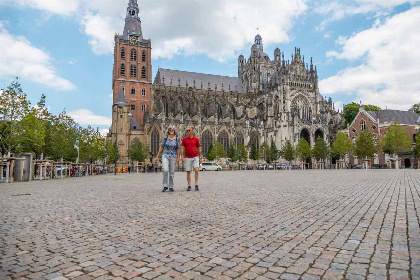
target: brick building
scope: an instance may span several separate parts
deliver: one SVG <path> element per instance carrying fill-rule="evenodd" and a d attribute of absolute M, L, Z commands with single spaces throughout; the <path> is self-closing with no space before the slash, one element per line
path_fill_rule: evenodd
<path fill-rule="evenodd" d="M 392 122 L 396 121 L 399 122 L 408 133 L 414 143 L 415 134 L 419 132 L 419 127 L 420 115 L 414 112 L 408 111 L 391 110 L 371 111 L 366 111 L 363 106 L 361 106 L 357 115 L 349 127 L 347 132 L 350 139 L 354 144 L 363 131 L 368 131 L 377 136 L 377 142 L 379 143 L 387 131 Z M 376 167 L 386 167 L 390 156 L 383 153 L 379 153 L 374 158 L 370 160 L 371 166 Z M 414 157 L 410 154 L 404 154 L 400 159 L 400 167 L 410 168 L 414 162 Z M 349 161 L 352 166 L 359 164 L 361 164 L 355 156 L 351 155 L 350 154 Z"/>

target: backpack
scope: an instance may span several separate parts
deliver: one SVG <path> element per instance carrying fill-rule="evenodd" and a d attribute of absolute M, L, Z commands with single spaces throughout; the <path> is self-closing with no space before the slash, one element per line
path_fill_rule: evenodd
<path fill-rule="evenodd" d="M 166 143 L 168 139 L 168 136 L 165 136 L 163 146 L 164 148 L 166 145 Z M 177 148 L 179 145 L 179 141 L 178 136 L 176 136 L 176 140 L 175 138 L 177 144 Z"/>

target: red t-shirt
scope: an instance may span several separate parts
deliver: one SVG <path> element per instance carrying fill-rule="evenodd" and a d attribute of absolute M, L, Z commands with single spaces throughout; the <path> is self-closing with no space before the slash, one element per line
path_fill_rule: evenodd
<path fill-rule="evenodd" d="M 183 140 L 181 145 L 185 148 L 185 157 L 189 158 L 193 158 L 198 156 L 198 149 L 200 146 L 200 142 L 198 138 L 196 137 L 191 138 L 187 137 L 186 136 Z"/>

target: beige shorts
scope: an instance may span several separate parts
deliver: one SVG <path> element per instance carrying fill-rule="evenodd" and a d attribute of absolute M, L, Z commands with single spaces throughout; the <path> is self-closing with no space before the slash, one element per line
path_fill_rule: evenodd
<path fill-rule="evenodd" d="M 185 170 L 188 172 L 192 171 L 192 168 L 199 168 L 199 157 L 196 157 L 192 158 L 185 158 Z"/>

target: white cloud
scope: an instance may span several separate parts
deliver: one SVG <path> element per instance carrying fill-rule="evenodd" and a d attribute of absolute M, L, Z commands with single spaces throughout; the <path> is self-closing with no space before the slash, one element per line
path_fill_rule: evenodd
<path fill-rule="evenodd" d="M 79 2 L 78 0 L 68 0 L 64 1 L 52 0 L 0 0 L 0 4 L 5 3 L 10 5 L 25 6 L 29 6 L 29 7 L 47 11 L 48 12 L 65 16 L 67 16 L 77 11 Z"/>
<path fill-rule="evenodd" d="M 328 78 L 320 81 L 320 90 L 325 94 L 347 93 L 355 97 L 355 101 L 361 101 L 366 104 L 373 104 L 384 108 L 407 109 L 420 100 L 420 53 L 418 49 L 420 45 L 420 31 L 418 27 L 420 23 L 420 6 L 391 17 L 380 25 L 376 24 L 371 28 L 360 32 L 348 38 L 340 40 L 341 50 L 328 52 L 327 56 L 333 59 L 340 59 L 361 63 L 356 66 L 347 68 Z"/>
<path fill-rule="evenodd" d="M 288 33 L 293 27 L 295 19 L 307 11 L 307 0 L 220 0 L 204 1 L 180 0 L 175 2 L 171 0 L 138 0 L 144 36 L 152 39 L 153 57 L 159 57 L 170 58 L 177 54 L 204 54 L 218 61 L 222 61 L 236 57 L 235 51 L 240 50 L 252 43 L 258 27 L 263 38 L 265 44 L 278 44 L 290 41 Z M 95 54 L 109 54 L 113 52 L 115 32 L 122 33 L 128 0 L 70 0 L 66 1 L 44 0 L 17 0 L 21 4 L 64 16 L 75 15 L 80 22 L 82 31 L 89 37 L 89 42 Z M 70 10 L 65 10 L 66 4 L 70 4 Z M 53 7 L 48 6 L 50 2 L 56 3 Z"/>
<path fill-rule="evenodd" d="M 25 37 L 12 35 L 4 28 L 4 24 L 0 21 L 0 77 L 13 77 L 17 76 L 43 85 L 61 90 L 74 90 L 76 87 L 69 81 L 57 75 L 57 71 L 52 65 L 50 56 L 46 52 L 31 45 L 31 44 Z"/>
<path fill-rule="evenodd" d="M 109 129 L 101 129 L 100 132 L 102 136 L 108 136 L 106 135 L 110 132 Z"/>
<path fill-rule="evenodd" d="M 75 121 L 75 122 L 80 124 L 80 125 L 101 126 L 111 126 L 112 120 L 111 118 L 103 116 L 95 115 L 93 112 L 86 109 L 78 109 L 80 110 L 73 111 L 68 113 L 68 115 L 72 117 Z"/>
<path fill-rule="evenodd" d="M 110 95 L 109 93 L 109 98 L 111 98 L 112 100 L 113 96 L 113 93 L 111 93 Z"/>
<path fill-rule="evenodd" d="M 387 15 L 391 12 L 393 8 L 408 3 L 414 5 L 420 2 L 420 0 L 343 0 L 337 1 L 325 0 L 320 4 L 316 2 L 315 12 L 327 16 L 320 24 L 320 25 L 315 28 L 319 30 L 324 30 L 331 22 L 337 21 L 349 16 L 360 14 L 371 14 L 376 17 L 382 17 Z"/>

